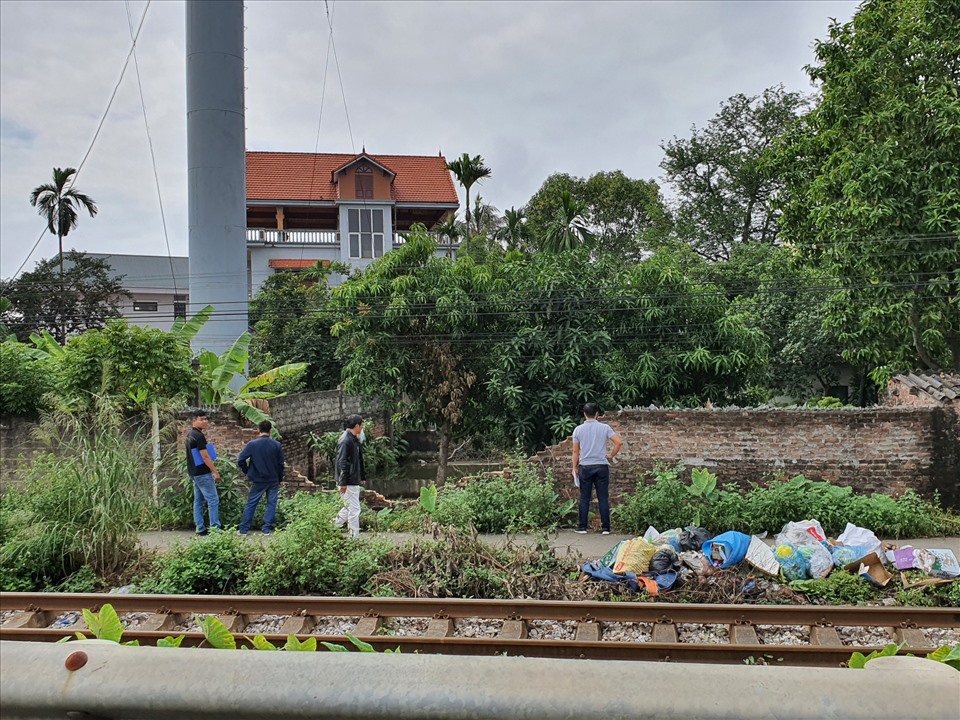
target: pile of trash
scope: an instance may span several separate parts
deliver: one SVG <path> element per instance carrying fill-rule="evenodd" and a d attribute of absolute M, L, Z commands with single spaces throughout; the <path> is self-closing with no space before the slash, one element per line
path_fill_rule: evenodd
<path fill-rule="evenodd" d="M 744 563 L 767 575 L 783 578 L 786 582 L 824 578 L 836 569 L 850 572 L 879 587 L 885 587 L 893 577 L 886 566 L 899 570 L 918 569 L 931 577 L 910 584 L 903 575 L 904 587 L 950 582 L 960 576 L 960 565 L 950 549 L 929 549 L 883 545 L 872 531 L 848 523 L 843 533 L 835 539 L 827 538 L 818 520 L 803 520 L 786 524 L 770 546 L 762 536 L 752 536 L 736 531 L 729 531 L 716 535 L 701 527 L 691 526 L 661 532 L 650 526 L 642 537 L 621 541 L 597 561 L 585 563 L 582 568 L 585 578 L 625 583 L 634 591 L 644 589 L 651 595 L 678 588 L 692 576 L 704 576 Z"/>

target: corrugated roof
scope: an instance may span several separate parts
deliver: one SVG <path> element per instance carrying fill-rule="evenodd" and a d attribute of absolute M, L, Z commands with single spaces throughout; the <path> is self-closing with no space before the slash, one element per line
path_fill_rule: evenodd
<path fill-rule="evenodd" d="M 172 257 L 162 256 L 107 254 L 86 253 L 88 257 L 106 260 L 116 275 L 124 276 L 121 282 L 126 289 L 163 290 L 172 292 L 175 286 L 180 293 L 187 294 L 189 285 L 189 265 L 187 257 L 176 256 Z M 173 265 L 173 272 L 171 275 L 171 260 Z"/>
<path fill-rule="evenodd" d="M 337 187 L 333 180 L 333 172 L 362 156 L 351 154 L 247 151 L 246 156 L 246 174 L 247 200 L 288 201 L 338 201 Z M 457 191 L 443 156 L 376 155 L 366 153 L 367 157 L 397 174 L 392 185 L 393 200 L 402 203 L 458 203 Z"/>

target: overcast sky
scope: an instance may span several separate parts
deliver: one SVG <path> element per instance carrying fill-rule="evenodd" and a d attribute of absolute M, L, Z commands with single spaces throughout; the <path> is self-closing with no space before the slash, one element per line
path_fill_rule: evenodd
<path fill-rule="evenodd" d="M 753 95 L 781 82 L 788 90 L 811 91 L 803 66 L 811 61 L 814 40 L 825 37 L 830 17 L 849 21 L 858 4 L 850 1 L 552 2 L 363 2 L 356 0 L 294 2 L 246 0 L 246 146 L 252 150 L 348 152 L 407 154 L 481 155 L 494 174 L 473 190 L 500 210 L 524 204 L 552 172 L 583 176 L 619 168 L 633 178 L 660 179 L 661 142 L 707 123 L 725 98 L 737 93 Z M 1 0 L 0 5 L 0 277 L 11 277 L 29 256 L 25 269 L 57 252 L 57 238 L 47 233 L 29 254 L 46 226 L 29 202 L 31 188 L 51 179 L 53 167 L 79 167 L 121 72 L 131 41 L 128 13 L 137 26 L 147 2 L 48 2 Z M 64 246 L 90 252 L 166 255 L 167 248 L 134 62 L 130 63 L 104 126 L 75 184 L 101 208 L 95 220 L 84 215 Z M 171 253 L 187 254 L 184 4 L 171 0 L 150 4 L 136 52 Z M 323 94 L 330 11 L 345 103 L 332 56 Z"/>

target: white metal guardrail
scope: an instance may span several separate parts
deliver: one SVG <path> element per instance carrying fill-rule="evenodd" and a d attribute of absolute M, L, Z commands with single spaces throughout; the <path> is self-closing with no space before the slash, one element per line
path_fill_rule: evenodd
<path fill-rule="evenodd" d="M 351 718 L 508 720 L 554 718 L 629 720 L 804 718 L 856 720 L 956 720 L 960 713 L 960 675 L 949 666 L 918 658 L 882 658 L 870 662 L 864 670 L 538 659 L 534 658 L 375 654 L 365 653 L 232 651 L 119 646 L 102 640 L 55 644 L 0 641 L 0 717 L 13 719 L 72 718 L 144 719 L 153 718 Z"/>

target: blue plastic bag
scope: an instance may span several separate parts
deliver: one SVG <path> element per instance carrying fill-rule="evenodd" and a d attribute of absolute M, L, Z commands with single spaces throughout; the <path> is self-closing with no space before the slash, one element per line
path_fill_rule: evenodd
<path fill-rule="evenodd" d="M 803 555 L 793 545 L 787 544 L 781 544 L 776 547 L 774 554 L 775 558 L 780 565 L 784 576 L 788 581 L 803 580 L 807 578 L 807 573 L 806 564 Z"/>
<path fill-rule="evenodd" d="M 736 531 L 729 531 L 716 536 L 710 540 L 704 542 L 702 546 L 702 552 L 711 562 L 723 569 L 741 562 L 745 558 L 750 542 L 750 536 Z M 720 554 L 723 559 L 719 561 L 713 557 L 714 545 L 719 545 Z"/>

